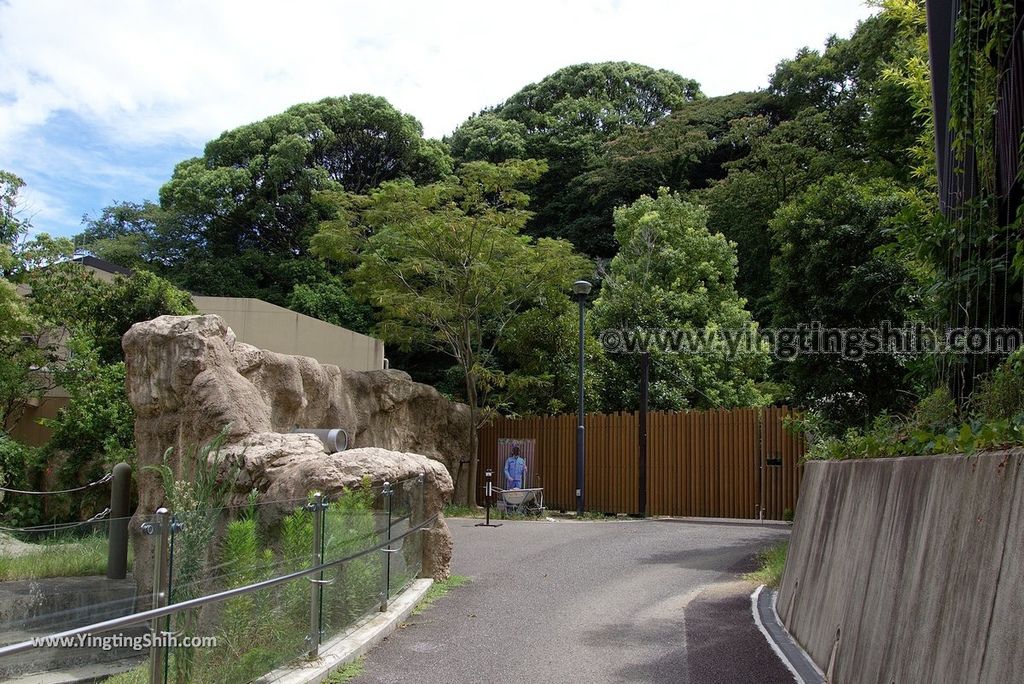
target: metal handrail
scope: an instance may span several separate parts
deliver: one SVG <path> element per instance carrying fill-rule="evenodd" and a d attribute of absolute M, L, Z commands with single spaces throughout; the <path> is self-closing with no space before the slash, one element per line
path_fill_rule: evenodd
<path fill-rule="evenodd" d="M 391 538 L 371 547 L 339 559 L 270 579 L 165 606 L 64 631 L 0 647 L 0 657 L 28 651 L 50 643 L 83 635 L 101 634 L 112 630 L 158 619 L 185 610 L 243 595 L 278 585 L 313 574 L 386 548 L 395 542 L 434 523 L 438 515 L 434 515 L 396 537 Z"/>

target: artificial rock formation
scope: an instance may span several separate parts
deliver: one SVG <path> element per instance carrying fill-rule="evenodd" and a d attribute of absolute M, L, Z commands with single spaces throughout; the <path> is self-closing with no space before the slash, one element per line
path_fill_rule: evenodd
<path fill-rule="evenodd" d="M 268 501 L 294 502 L 303 499 L 309 491 L 320 491 L 330 499 L 343 490 L 357 488 L 368 474 L 375 483 L 397 483 L 423 475 L 423 520 L 437 516 L 439 523 L 425 530 L 423 541 L 422 575 L 440 579 L 448 578 L 452 549 L 451 537 L 443 518 L 443 508 L 453 493 L 452 479 L 442 463 L 417 454 L 392 451 L 374 447 L 362 447 L 326 455 L 318 438 L 311 435 L 293 434 L 257 433 L 246 437 L 222 450 L 227 462 L 241 466 L 240 477 L 237 483 L 239 496 L 255 488 Z M 280 515 L 290 512 L 292 505 L 278 510 L 271 507 L 263 523 L 272 528 Z"/>
<path fill-rule="evenodd" d="M 236 497 L 238 503 L 254 488 L 264 502 L 301 498 L 314 489 L 330 495 L 367 477 L 375 484 L 421 473 L 426 479 L 425 516 L 438 515 L 437 522 L 424 539 L 424 575 L 446 578 L 452 540 L 440 511 L 453 490 L 450 474 L 469 451 L 469 412 L 467 406 L 450 402 L 431 387 L 412 381 L 408 374 L 396 370 L 354 371 L 322 364 L 311 358 L 284 355 L 239 343 L 219 315 L 164 316 L 134 325 L 124 337 L 128 398 L 136 413 L 135 434 L 138 457 L 139 512 L 150 513 L 164 503 L 163 487 L 156 474 L 143 468 L 164 462 L 168 448 L 167 464 L 180 475 L 182 457 L 194 446 L 206 443 L 228 425 L 224 454 L 239 467 Z M 318 439 L 307 434 L 289 434 L 293 428 L 345 428 L 352 450 L 327 455 Z M 136 536 L 136 577 L 146 582 L 148 554 L 141 547 L 145 540 Z"/>

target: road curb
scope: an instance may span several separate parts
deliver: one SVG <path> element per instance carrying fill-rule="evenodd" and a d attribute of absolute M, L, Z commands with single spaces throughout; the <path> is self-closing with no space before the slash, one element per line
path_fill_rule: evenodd
<path fill-rule="evenodd" d="M 331 672 L 357 659 L 395 631 L 405 621 L 433 583 L 432 579 L 416 579 L 408 588 L 390 602 L 388 610 L 366 619 L 352 632 L 326 642 L 321 646 L 319 659 L 277 669 L 257 680 L 258 684 L 318 684 L 326 679 Z"/>
<path fill-rule="evenodd" d="M 823 684 L 825 680 L 822 672 L 798 643 L 794 640 L 780 620 L 775 607 L 776 592 L 768 589 L 762 584 L 751 593 L 751 609 L 755 623 L 766 639 L 770 646 L 799 684 Z"/>

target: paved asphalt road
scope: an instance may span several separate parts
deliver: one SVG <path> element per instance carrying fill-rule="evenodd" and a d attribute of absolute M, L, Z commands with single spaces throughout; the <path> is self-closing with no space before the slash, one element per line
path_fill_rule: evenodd
<path fill-rule="evenodd" d="M 474 527 L 475 520 L 449 519 L 455 541 L 454 573 L 471 577 L 472 583 L 454 590 L 431 609 L 415 617 L 365 657 L 365 671 L 355 682 L 438 684 L 506 682 L 517 683 L 678 682 L 793 682 L 754 624 L 750 609 L 751 584 L 740 576 L 752 567 L 755 552 L 789 534 L 785 528 L 740 523 L 675 521 L 669 520 L 581 522 L 506 521 L 500 528 Z"/>

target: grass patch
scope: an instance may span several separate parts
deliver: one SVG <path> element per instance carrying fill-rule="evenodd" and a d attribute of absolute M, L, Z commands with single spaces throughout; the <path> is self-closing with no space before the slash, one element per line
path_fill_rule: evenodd
<path fill-rule="evenodd" d="M 365 668 L 364 657 L 361 656 L 355 660 L 330 673 L 324 681 L 327 684 L 344 684 L 354 679 L 363 673 Z"/>
<path fill-rule="evenodd" d="M 145 663 L 125 672 L 112 676 L 102 680 L 102 684 L 149 684 L 149 667 L 148 662 Z"/>
<path fill-rule="evenodd" d="M 447 518 L 484 518 L 484 510 L 481 508 L 477 508 L 461 505 L 450 504 L 444 508 L 443 514 Z M 497 511 L 492 508 L 492 518 L 496 515 Z"/>
<path fill-rule="evenodd" d="M 418 615 L 430 608 L 441 598 L 447 594 L 453 589 L 467 584 L 471 581 L 469 577 L 458 575 L 451 575 L 448 579 L 438 582 L 434 582 L 413 610 L 411 615 Z"/>
<path fill-rule="evenodd" d="M 14 580 L 101 575 L 106 573 L 108 551 L 106 537 L 95 536 L 78 539 L 72 542 L 65 541 L 39 544 L 38 548 L 22 555 L 0 557 L 0 581 L 10 581 Z M 129 567 L 132 558 L 129 553 Z"/>
<path fill-rule="evenodd" d="M 776 588 L 781 578 L 785 563 L 788 549 L 788 542 L 780 542 L 759 553 L 760 568 L 756 571 L 746 574 L 745 578 L 758 584 L 763 584 L 770 588 Z"/>

